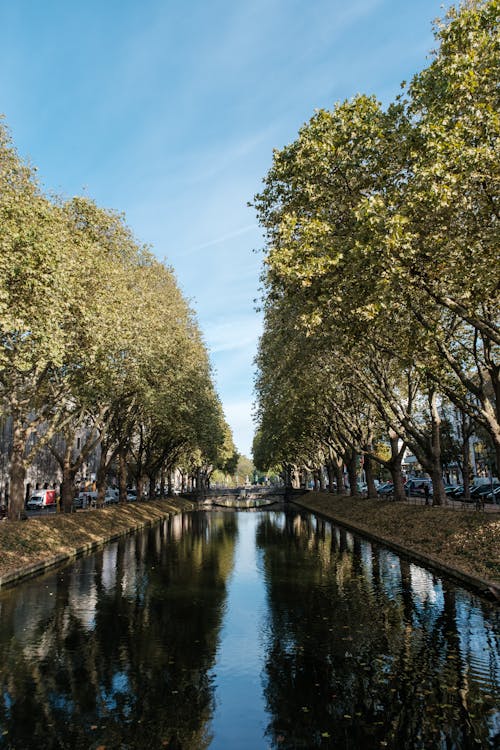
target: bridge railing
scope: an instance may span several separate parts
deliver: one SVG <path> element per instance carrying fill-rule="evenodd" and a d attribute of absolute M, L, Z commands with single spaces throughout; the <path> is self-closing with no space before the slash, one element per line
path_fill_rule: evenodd
<path fill-rule="evenodd" d="M 226 497 L 235 499 L 256 498 L 264 498 L 270 496 L 274 496 L 285 497 L 285 487 L 275 487 L 271 486 L 265 487 L 255 487 L 230 488 L 210 488 L 209 490 L 195 491 L 190 494 L 198 499 L 207 499 L 221 497 Z"/>

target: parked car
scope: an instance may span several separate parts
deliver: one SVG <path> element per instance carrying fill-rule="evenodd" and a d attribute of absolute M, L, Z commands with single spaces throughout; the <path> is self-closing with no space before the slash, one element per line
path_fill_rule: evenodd
<path fill-rule="evenodd" d="M 136 501 L 137 499 L 137 494 L 136 490 L 128 489 L 127 490 L 127 497 L 126 495 L 127 501 Z"/>
<path fill-rule="evenodd" d="M 76 509 L 83 509 L 91 507 L 95 507 L 98 493 L 95 491 L 82 491 L 74 498 L 73 503 L 73 507 Z"/>
<path fill-rule="evenodd" d="M 113 488 L 107 488 L 105 493 L 104 500 L 104 505 L 114 504 L 119 502 L 119 491 Z"/>
<path fill-rule="evenodd" d="M 26 504 L 26 508 L 29 510 L 39 510 L 51 507 L 55 509 L 57 500 L 57 494 L 55 489 L 41 489 L 33 492 Z"/>
<path fill-rule="evenodd" d="M 386 482 L 378 487 L 377 490 L 378 495 L 383 496 L 387 496 L 393 494 L 394 489 L 393 484 L 392 482 Z"/>
<path fill-rule="evenodd" d="M 470 495 L 470 502 L 485 502 L 488 494 L 491 492 L 491 485 L 487 484 L 483 484 L 481 485 L 477 485 L 471 488 Z"/>
<path fill-rule="evenodd" d="M 425 496 L 425 487 L 428 487 L 429 496 L 432 496 L 433 492 L 432 483 L 430 479 L 424 478 L 413 478 L 409 479 L 405 485 L 405 492 L 408 497 L 412 496 L 423 497 Z"/>
<path fill-rule="evenodd" d="M 493 490 L 490 489 L 490 491 L 486 496 L 486 500 L 489 502 L 498 503 L 496 504 L 500 503 L 500 485 L 498 485 L 493 487 Z"/>

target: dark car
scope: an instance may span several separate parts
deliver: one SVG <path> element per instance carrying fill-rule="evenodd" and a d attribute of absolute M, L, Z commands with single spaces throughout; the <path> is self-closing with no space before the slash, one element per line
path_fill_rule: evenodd
<path fill-rule="evenodd" d="M 486 496 L 486 500 L 489 502 L 500 503 L 500 485 L 493 486 L 493 490 L 490 489 L 490 491 Z"/>
<path fill-rule="evenodd" d="M 425 488 L 427 485 L 429 496 L 432 496 L 433 491 L 432 484 L 431 480 L 427 479 L 414 478 L 407 481 L 405 488 L 405 492 L 408 497 L 412 496 L 423 497 L 426 495 Z"/>
<path fill-rule="evenodd" d="M 85 491 L 79 493 L 73 500 L 73 509 L 83 509 L 92 507 L 96 507 L 97 492 L 93 491 Z"/>
<path fill-rule="evenodd" d="M 393 483 L 391 482 L 386 482 L 378 487 L 377 492 L 377 494 L 381 496 L 385 496 L 392 495 L 394 490 Z"/>
<path fill-rule="evenodd" d="M 470 493 L 472 497 L 479 497 L 485 495 L 487 495 L 491 490 L 491 488 L 489 484 L 485 484 L 483 485 L 479 485 L 472 488 Z"/>
<path fill-rule="evenodd" d="M 449 492 L 449 497 L 456 500 L 465 500 L 464 495 L 464 487 L 462 483 L 456 487 L 450 494 Z M 469 486 L 469 492 L 470 498 L 466 501 L 474 501 L 480 486 Z"/>
<path fill-rule="evenodd" d="M 470 499 L 462 498 L 467 502 L 471 502 L 479 504 L 486 502 L 487 495 L 491 492 L 491 486 L 488 484 L 484 484 L 482 485 L 476 485 L 470 489 Z"/>

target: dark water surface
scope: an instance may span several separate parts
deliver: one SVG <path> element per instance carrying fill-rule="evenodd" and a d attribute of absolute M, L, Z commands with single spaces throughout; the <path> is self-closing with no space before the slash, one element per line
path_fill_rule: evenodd
<path fill-rule="evenodd" d="M 61 570 L 0 593 L 0 749 L 82 749 L 257 750 L 261 748 L 429 749 L 495 748 L 500 746 L 500 687 L 499 608 L 383 548 L 376 546 L 308 513 L 261 512 L 200 512 L 177 516 L 152 529 L 124 539 Z"/>

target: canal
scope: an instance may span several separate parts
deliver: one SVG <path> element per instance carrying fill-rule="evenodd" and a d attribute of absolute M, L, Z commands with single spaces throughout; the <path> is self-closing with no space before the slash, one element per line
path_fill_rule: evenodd
<path fill-rule="evenodd" d="M 410 748 L 435 749 L 498 748 L 500 743 L 500 690 L 499 607 L 422 567 L 308 513 L 272 511 L 244 512 L 220 511 L 182 514 L 46 575 L 0 593 L 0 750 L 142 750 L 152 748 L 175 750 L 210 750 Z"/>

